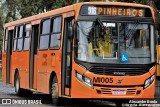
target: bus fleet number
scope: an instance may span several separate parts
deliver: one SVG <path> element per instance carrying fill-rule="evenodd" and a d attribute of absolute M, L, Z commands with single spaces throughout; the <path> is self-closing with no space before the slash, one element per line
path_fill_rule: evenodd
<path fill-rule="evenodd" d="M 106 77 L 108 78 L 102 77 L 94 77 L 93 79 L 93 83 L 113 83 L 113 78 L 110 78 Z"/>
<path fill-rule="evenodd" d="M 91 15 L 96 15 L 97 13 L 97 8 L 95 7 L 88 7 L 88 14 Z"/>

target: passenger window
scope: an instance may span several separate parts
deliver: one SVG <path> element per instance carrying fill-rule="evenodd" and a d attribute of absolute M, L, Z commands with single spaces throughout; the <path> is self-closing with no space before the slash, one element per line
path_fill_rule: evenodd
<path fill-rule="evenodd" d="M 30 42 L 29 44 L 30 40 L 30 36 L 31 28 L 31 24 L 26 24 L 25 27 L 24 40 L 24 45 L 23 50 L 29 50 Z"/>
<path fill-rule="evenodd" d="M 7 49 L 7 45 L 8 33 L 8 29 L 6 29 L 5 32 L 4 45 L 4 51 L 8 50 Z"/>
<path fill-rule="evenodd" d="M 19 31 L 18 39 L 17 50 L 20 51 L 22 50 L 23 42 L 23 32 L 24 26 L 22 25 L 18 27 L 18 33 Z"/>
<path fill-rule="evenodd" d="M 60 45 L 61 30 L 62 22 L 62 17 L 61 16 L 57 16 L 59 17 L 54 17 L 56 18 L 52 19 L 52 29 L 51 34 L 50 45 L 50 49 L 59 49 Z"/>
<path fill-rule="evenodd" d="M 23 35 L 23 26 L 20 26 L 19 33 L 19 37 L 20 39 Z"/>
<path fill-rule="evenodd" d="M 14 39 L 14 45 L 13 43 L 14 46 L 13 51 L 16 51 L 17 43 L 18 31 L 18 27 L 15 28 Z"/>
<path fill-rule="evenodd" d="M 45 34 L 50 33 L 50 19 L 46 19 L 48 20 L 44 20 L 42 23 L 42 30 L 41 34 Z"/>
<path fill-rule="evenodd" d="M 61 26 L 62 22 L 61 24 L 62 20 L 61 16 L 58 17 L 54 18 L 53 22 L 52 20 L 53 27 L 52 32 L 56 33 L 57 32 L 61 32 Z"/>
<path fill-rule="evenodd" d="M 47 20 L 43 20 L 42 23 L 41 29 L 40 40 L 40 49 L 48 49 L 49 40 L 50 30 L 50 19 L 45 19 Z"/>

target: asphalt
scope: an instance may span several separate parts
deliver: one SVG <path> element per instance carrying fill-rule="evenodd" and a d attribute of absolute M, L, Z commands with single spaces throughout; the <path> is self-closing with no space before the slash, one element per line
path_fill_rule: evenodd
<path fill-rule="evenodd" d="M 31 101 L 36 100 L 41 101 L 42 104 L 12 104 L 14 105 L 8 104 L 4 104 L 2 105 L 1 103 L 0 106 L 5 107 L 3 106 L 8 107 L 8 106 L 11 107 L 55 107 L 57 106 L 53 106 L 52 103 L 50 96 L 46 94 L 38 93 L 33 93 L 33 94 L 29 96 L 25 96 L 21 97 L 23 96 L 20 97 L 16 95 L 14 87 L 13 87 L 9 85 L 5 85 L 0 79 L 0 103 L 2 102 L 2 99 L 11 99 L 12 101 L 15 100 L 23 100 L 21 101 L 28 100 L 26 101 L 31 100 L 33 100 Z M 62 103 L 59 105 L 62 105 L 57 107 L 94 107 L 92 106 L 96 107 L 100 107 L 98 106 L 105 107 L 116 107 L 115 103 L 113 102 L 98 100 L 78 100 L 68 99 L 64 99 Z"/>

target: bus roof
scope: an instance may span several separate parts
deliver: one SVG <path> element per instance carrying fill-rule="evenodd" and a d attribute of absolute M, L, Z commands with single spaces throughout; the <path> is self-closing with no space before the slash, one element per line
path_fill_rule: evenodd
<path fill-rule="evenodd" d="M 133 3 L 119 2 L 83 2 L 83 4 L 96 4 L 101 5 L 99 4 L 104 5 L 102 4 L 107 5 L 113 5 L 116 6 L 114 5 L 121 6 L 127 6 L 140 7 L 148 7 L 149 8 L 151 6 L 141 4 Z"/>
<path fill-rule="evenodd" d="M 40 20 L 48 17 L 60 14 L 70 11 L 74 11 L 78 5 L 78 7 L 79 7 L 83 5 L 84 4 L 91 4 L 95 5 L 93 4 L 100 5 L 108 5 L 119 6 L 123 6 L 138 7 L 149 8 L 151 9 L 153 18 L 154 20 L 154 16 L 153 13 L 154 15 L 153 9 L 152 7 L 145 5 L 133 3 L 117 2 L 80 2 L 82 3 L 78 3 L 64 7 L 53 10 L 43 13 L 42 13 L 35 15 L 25 18 L 14 21 L 7 23 L 6 23 L 4 27 L 9 27 L 19 25 L 24 23 L 28 23 L 32 21 Z"/>

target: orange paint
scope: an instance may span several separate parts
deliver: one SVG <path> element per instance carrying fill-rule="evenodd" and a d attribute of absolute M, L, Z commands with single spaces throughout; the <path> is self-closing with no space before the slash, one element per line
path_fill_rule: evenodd
<path fill-rule="evenodd" d="M 100 7 L 97 11 L 98 11 L 98 14 L 102 14 L 106 15 L 106 19 L 108 14 L 109 15 L 113 17 L 122 16 L 126 17 L 130 16 L 134 16 L 141 17 L 144 15 L 144 11 L 142 9 L 138 10 L 139 9 L 132 10 L 128 8 L 123 9 L 118 6 L 130 7 L 149 8 L 151 11 L 153 15 L 153 19 L 155 18 L 153 9 L 151 7 L 139 4 L 124 3 L 110 2 L 88 2 L 86 3 L 80 3 L 65 7 L 37 15 L 22 19 L 5 24 L 5 29 L 14 30 L 15 27 L 22 24 L 27 23 L 31 23 L 31 25 L 37 25 L 41 26 L 41 23 L 42 19 L 47 18 L 51 19 L 55 16 L 60 15 L 62 16 L 62 28 L 60 44 L 60 48 L 55 50 L 51 49 L 41 50 L 40 51 L 38 47 L 37 54 L 34 55 L 34 70 L 33 89 L 37 90 L 39 92 L 45 93 L 49 94 L 49 85 L 50 77 L 52 72 L 55 72 L 56 75 L 58 80 L 59 96 L 61 96 L 61 77 L 62 57 L 62 53 L 63 47 L 62 47 L 64 35 L 64 19 L 67 17 L 73 16 L 75 18 L 74 23 L 78 20 L 79 12 L 83 4 L 103 5 L 105 8 Z M 129 87 L 124 88 L 119 85 L 118 85 L 114 82 L 117 81 L 122 78 L 121 76 L 117 76 L 99 75 L 92 73 L 89 71 L 83 68 L 78 64 L 74 61 L 74 51 L 73 54 L 72 61 L 71 84 L 71 88 L 65 88 L 65 89 L 67 96 L 70 92 L 70 97 L 73 98 L 92 98 L 103 99 L 112 98 L 116 99 L 127 98 L 153 98 L 154 94 L 154 91 L 155 83 L 152 83 L 147 89 L 143 90 L 143 86 L 139 87 L 137 86 L 144 84 L 144 81 L 156 72 L 154 67 L 150 72 L 140 76 L 127 76 L 123 77 L 125 81 L 120 85 L 124 86 L 126 85 Z M 30 51 L 28 50 L 26 51 L 12 51 L 11 60 L 11 73 L 10 82 L 13 87 L 14 85 L 14 76 L 16 69 L 19 71 L 20 79 L 20 86 L 21 88 L 30 89 L 29 87 L 29 83 Z M 115 80 L 114 81 L 113 83 L 107 83 L 111 87 L 107 87 L 111 90 L 116 89 L 122 89 L 126 90 L 130 88 L 130 86 L 133 86 L 135 90 L 141 90 L 142 93 L 138 95 L 138 94 L 131 95 L 115 96 L 110 94 L 106 95 L 107 94 L 101 94 L 97 93 L 97 90 L 102 90 L 102 88 L 107 88 L 102 86 L 107 84 L 103 83 L 99 83 L 100 87 L 96 86 L 95 85 L 93 89 L 87 86 L 77 79 L 74 74 L 75 74 L 75 70 L 82 74 L 83 74 L 89 78 L 93 79 L 93 77 L 111 77 Z M 2 60 L 2 79 L 5 84 L 6 82 L 6 52 L 4 51 L 4 47 L 3 45 Z M 39 41 L 40 35 L 40 28 L 39 26 L 38 39 L 37 41 Z M 107 8 L 107 6 L 113 6 L 116 8 Z M 112 87 L 113 85 L 118 87 Z M 30 36 L 30 38 L 32 34 L 31 32 Z M 29 45 L 31 41 L 30 39 L 29 43 Z M 159 66 L 158 69 L 160 69 Z M 4 40 L 3 43 L 4 45 Z"/>

